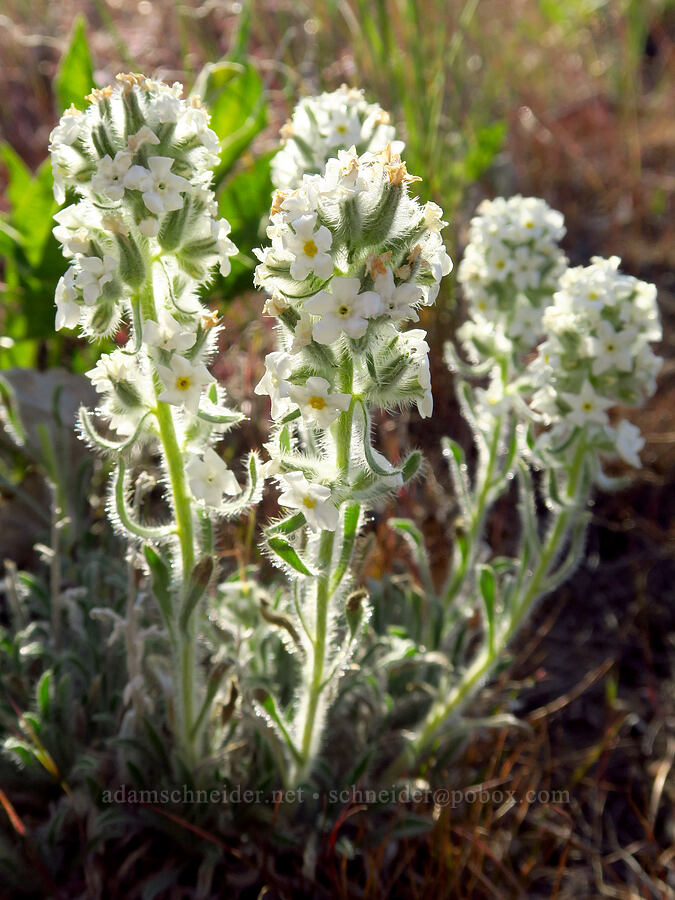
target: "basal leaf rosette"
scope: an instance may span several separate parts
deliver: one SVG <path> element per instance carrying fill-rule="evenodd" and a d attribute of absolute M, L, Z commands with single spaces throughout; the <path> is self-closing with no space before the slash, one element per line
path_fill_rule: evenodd
<path fill-rule="evenodd" d="M 377 104 L 367 103 L 362 90 L 349 88 L 344 85 L 335 91 L 304 98 L 296 106 L 290 120 L 282 129 L 281 133 L 284 144 L 272 161 L 272 180 L 275 187 L 286 190 L 299 188 L 304 174 L 324 174 L 326 163 L 340 151 L 355 146 L 358 154 L 384 149 L 391 141 L 393 151 L 399 153 L 403 151 L 404 142 L 394 141 L 395 133 L 388 114 Z"/>

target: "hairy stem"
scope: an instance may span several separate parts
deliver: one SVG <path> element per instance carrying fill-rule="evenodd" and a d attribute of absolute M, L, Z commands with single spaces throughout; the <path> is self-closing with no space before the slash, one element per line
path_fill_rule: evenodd
<path fill-rule="evenodd" d="M 390 784 L 432 744 L 443 724 L 465 704 L 488 678 L 518 627 L 542 593 L 545 580 L 554 565 L 560 549 L 575 519 L 575 513 L 587 504 L 578 495 L 583 474 L 586 449 L 584 442 L 581 438 L 568 471 L 566 498 L 570 505 L 559 510 L 553 522 L 538 561 L 531 574 L 525 579 L 520 598 L 515 598 L 511 611 L 498 629 L 492 649 L 485 643 L 475 659 L 464 672 L 459 683 L 452 686 L 445 680 L 440 684 L 437 696 L 444 699 L 435 701 L 428 713 L 425 722 L 411 743 L 389 766 L 382 777 L 382 784 Z"/>
<path fill-rule="evenodd" d="M 300 740 L 299 752 L 300 759 L 293 773 L 293 781 L 298 784 L 309 775 L 318 739 L 317 732 L 321 725 L 322 715 L 320 715 L 322 695 L 326 689 L 327 655 L 327 642 L 330 601 L 339 587 L 339 580 L 332 578 L 332 567 L 335 532 L 324 530 L 320 535 L 316 564 L 319 573 L 316 577 L 316 614 L 314 635 L 311 648 L 312 660 L 308 683 L 302 685 L 303 694 L 299 709 L 300 719 L 296 733 Z M 340 414 L 336 427 L 336 461 L 340 479 L 345 482 L 348 478 L 352 438 L 354 400 L 348 410 Z M 350 379 L 347 389 L 352 389 Z"/>
<path fill-rule="evenodd" d="M 181 588 L 178 594 L 178 603 L 174 616 L 176 625 L 174 653 L 177 665 L 177 689 L 174 694 L 176 728 L 181 748 L 187 762 L 191 767 L 196 761 L 198 736 L 192 733 L 195 720 L 195 687 L 196 641 L 195 612 L 192 613 L 184 627 L 179 624 L 180 614 L 188 589 L 189 579 L 195 565 L 195 541 L 192 502 L 186 484 L 183 455 L 178 440 L 172 407 L 158 398 L 162 390 L 155 377 L 156 408 L 155 414 L 170 490 L 170 497 L 175 519 L 175 529 L 180 549 Z M 151 276 L 141 297 L 141 312 L 143 319 L 157 319 Z"/>
<path fill-rule="evenodd" d="M 488 447 L 488 456 L 486 464 L 481 474 L 483 479 L 476 485 L 477 497 L 469 518 L 467 537 L 467 554 L 466 559 L 461 568 L 453 570 L 450 574 L 447 583 L 442 592 L 443 603 L 447 606 L 458 596 L 464 587 L 470 574 L 473 573 L 477 547 L 482 533 L 486 515 L 489 492 L 493 482 L 499 453 L 500 440 L 503 422 L 502 417 L 497 417 L 494 421 L 494 427 Z"/>

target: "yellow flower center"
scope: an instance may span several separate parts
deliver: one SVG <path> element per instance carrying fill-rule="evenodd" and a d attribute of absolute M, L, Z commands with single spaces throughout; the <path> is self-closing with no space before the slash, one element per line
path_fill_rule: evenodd
<path fill-rule="evenodd" d="M 531 221 L 527 221 L 525 224 L 526 228 L 531 229 L 534 227 L 534 223 Z"/>
<path fill-rule="evenodd" d="M 505 261 L 503 260 L 498 260 L 496 263 L 496 267 L 501 270 L 502 269 L 505 267 Z"/>
<path fill-rule="evenodd" d="M 179 376 L 176 380 L 176 387 L 178 390 L 185 391 L 189 389 L 191 385 L 191 379 L 187 376 Z"/>
<path fill-rule="evenodd" d="M 598 295 L 596 291 L 590 291 L 588 297 L 589 295 L 589 299 L 593 300 L 598 299 Z"/>
<path fill-rule="evenodd" d="M 316 506 L 316 500 L 310 496 L 305 496 L 303 499 L 303 503 L 306 508 L 310 509 L 314 509 Z"/>
<path fill-rule="evenodd" d="M 582 409 L 583 411 L 588 413 L 592 412 L 594 408 L 594 404 L 590 401 L 585 401 L 582 405 Z"/>
<path fill-rule="evenodd" d="M 340 317 L 347 317 L 350 313 L 351 311 L 349 306 L 342 304 L 338 309 L 338 313 Z"/>
<path fill-rule="evenodd" d="M 319 396 L 312 396 L 309 400 L 309 404 L 313 409 L 317 410 L 321 410 L 325 408 L 326 404 L 325 399 Z"/>
<path fill-rule="evenodd" d="M 304 253 L 307 257 L 312 258 L 318 253 L 318 249 L 314 241 L 310 239 L 304 243 L 303 249 Z"/>
<path fill-rule="evenodd" d="M 610 343 L 606 344 L 606 351 L 610 353 L 614 352 L 615 350 L 615 346 L 613 343 Z"/>
<path fill-rule="evenodd" d="M 343 124 L 338 126 L 337 125 L 336 131 L 340 134 L 346 134 L 347 130 L 347 127 Z"/>

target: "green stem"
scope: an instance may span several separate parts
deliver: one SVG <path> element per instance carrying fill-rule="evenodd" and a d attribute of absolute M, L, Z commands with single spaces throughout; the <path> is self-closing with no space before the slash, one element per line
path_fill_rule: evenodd
<path fill-rule="evenodd" d="M 316 615 L 315 630 L 312 651 L 313 658 L 311 676 L 306 703 L 304 707 L 304 720 L 302 724 L 300 753 L 302 761 L 298 766 L 295 778 L 296 782 L 302 781 L 309 773 L 315 742 L 314 734 L 321 695 L 324 689 L 324 675 L 326 656 L 326 644 L 328 620 L 328 610 L 330 595 L 329 586 L 331 563 L 335 534 L 331 531 L 322 531 L 320 539 L 318 557 L 318 567 L 321 573 L 318 577 L 316 591 Z"/>
<path fill-rule="evenodd" d="M 179 444 L 171 405 L 159 400 L 161 389 L 155 377 L 156 408 L 155 412 L 170 488 L 181 558 L 181 587 L 174 619 L 178 622 L 195 561 L 195 541 L 192 503 L 186 484 L 183 454 Z M 195 687 L 196 641 L 195 616 L 193 612 L 184 627 L 176 627 L 174 653 L 178 667 L 178 689 L 175 696 L 176 726 L 181 747 L 189 767 L 196 763 L 196 746 L 198 735 L 193 733 L 195 718 Z M 150 277 L 141 296 L 141 310 L 143 319 L 156 319 L 152 279 Z"/>
<path fill-rule="evenodd" d="M 326 686 L 326 659 L 329 603 L 338 586 L 332 576 L 332 567 L 335 532 L 324 530 L 320 535 L 316 567 L 319 573 L 316 586 L 316 615 L 314 635 L 312 642 L 312 665 L 309 684 L 302 685 L 308 696 L 301 701 L 300 708 L 301 721 L 297 732 L 300 737 L 299 751 L 301 759 L 292 775 L 294 783 L 301 783 L 309 774 L 317 741 L 316 732 L 321 718 L 319 714 L 321 698 Z M 340 480 L 346 482 L 349 474 L 353 424 L 354 400 L 349 409 L 341 414 L 336 424 L 336 460 Z M 345 388 L 351 390 L 351 378 Z"/>
<path fill-rule="evenodd" d="M 438 696 L 446 698 L 432 705 L 424 724 L 411 744 L 388 768 L 382 777 L 382 784 L 392 783 L 432 742 L 443 723 L 462 706 L 489 676 L 495 665 L 520 624 L 541 594 L 542 584 L 548 575 L 563 541 L 574 518 L 574 511 L 581 507 L 578 496 L 580 480 L 583 474 L 586 448 L 582 435 L 570 467 L 566 491 L 567 499 L 573 506 L 563 508 L 557 515 L 544 546 L 538 563 L 527 581 L 521 600 L 516 602 L 506 624 L 496 636 L 492 650 L 485 646 L 464 673 L 461 682 L 453 688 L 444 680 L 439 687 Z"/>
<path fill-rule="evenodd" d="M 473 570 L 477 541 L 481 534 L 485 520 L 488 496 L 493 482 L 496 465 L 499 453 L 499 445 L 503 422 L 502 417 L 496 417 L 494 424 L 494 428 L 488 449 L 488 458 L 483 477 L 472 513 L 467 536 L 467 552 L 465 561 L 461 567 L 451 572 L 448 584 L 442 593 L 444 605 L 448 606 L 458 595 L 464 586 L 468 576 Z"/>

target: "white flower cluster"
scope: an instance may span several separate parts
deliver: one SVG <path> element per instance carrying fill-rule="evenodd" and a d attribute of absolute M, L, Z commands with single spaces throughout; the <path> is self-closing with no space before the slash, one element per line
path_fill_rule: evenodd
<path fill-rule="evenodd" d="M 540 345 L 538 355 L 528 368 L 528 375 L 538 387 L 530 405 L 552 428 L 541 437 L 543 447 L 558 443 L 577 429 L 585 429 L 589 440 L 606 452 L 615 452 L 633 466 L 640 466 L 638 454 L 644 443 L 638 428 L 624 420 L 611 427 L 608 411 L 618 405 L 636 406 L 655 392 L 657 374 L 662 362 L 649 347 L 649 343 L 661 339 L 661 334 L 655 286 L 619 272 L 619 257 L 607 259 L 594 257 L 590 266 L 569 268 L 560 279 L 560 286 L 542 319 L 547 339 Z"/>
<path fill-rule="evenodd" d="M 282 425 L 280 435 L 295 427 L 299 441 L 317 449 L 309 464 L 316 481 L 335 482 L 336 457 L 330 441 L 315 430 L 328 434 L 339 416 L 360 403 L 366 411 L 371 407 L 392 408 L 416 403 L 422 417 L 431 415 L 433 405 L 425 333 L 418 329 L 402 333 L 402 323 L 418 320 L 418 307 L 434 303 L 441 278 L 452 270 L 440 233 L 445 224 L 440 208 L 433 203 L 422 206 L 408 194 L 408 183 L 419 179 L 409 175 L 404 164 L 388 145 L 384 150 L 359 156 L 354 148 L 339 151 L 327 164 L 325 175 L 305 175 L 298 190 L 275 194 L 268 231 L 272 246 L 256 252 L 260 261 L 255 282 L 271 294 L 265 310 L 278 318 L 281 349 L 267 356 L 266 371 L 255 392 L 271 396 L 273 418 Z M 292 485 L 284 475 L 282 503 L 306 489 L 304 514 L 308 522 L 317 528 L 327 528 L 326 508 L 339 499 L 312 493 L 294 473 Z M 273 454 L 284 472 L 308 471 L 307 456 L 277 447 Z M 370 444 L 369 428 L 361 423 L 361 439 Z M 390 475 L 389 471 L 377 464 L 367 471 Z"/>
<path fill-rule="evenodd" d="M 404 146 L 402 142 L 394 140 L 394 129 L 390 124 L 389 116 L 379 105 L 367 103 L 361 90 L 351 89 L 343 85 L 338 90 L 301 100 L 295 108 L 291 120 L 282 128 L 283 147 L 275 156 L 272 163 L 272 179 L 275 187 L 284 190 L 298 188 L 304 174 L 324 174 L 327 161 L 336 156 L 339 150 L 355 146 L 359 154 L 382 149 L 391 141 L 395 153 L 401 153 Z"/>
<path fill-rule="evenodd" d="M 80 326 L 92 336 L 113 335 L 134 291 L 146 277 L 149 260 L 160 260 L 168 287 L 175 279 L 203 281 L 216 263 L 226 275 L 236 249 L 228 237 L 229 225 L 218 217 L 217 205 L 209 186 L 219 150 L 219 139 L 209 127 L 209 117 L 197 100 L 187 103 L 181 99 L 182 85 L 169 86 L 138 75 L 119 75 L 117 89 L 109 87 L 92 92 L 86 112 L 72 108 L 65 113 L 51 135 L 50 146 L 56 199 L 61 204 L 70 188 L 79 201 L 59 212 L 54 232 L 71 264 L 57 289 L 57 329 Z"/>
<path fill-rule="evenodd" d="M 222 460 L 216 463 L 208 444 L 241 417 L 220 406 L 224 393 L 206 367 L 219 331 L 217 320 L 199 301 L 196 288 L 209 279 L 215 265 L 226 275 L 236 248 L 229 238 L 229 224 L 219 217 L 211 185 L 212 169 L 218 160 L 219 142 L 199 101 L 184 102 L 180 84 L 168 85 L 137 75 L 118 75 L 116 87 L 93 91 L 87 111 L 68 110 L 52 133 L 50 145 L 57 201 L 63 202 L 68 188 L 76 201 L 57 214 L 54 233 L 71 263 L 56 289 L 56 329 L 80 327 L 90 337 L 111 336 L 125 319 L 131 332 L 127 346 L 102 357 L 89 375 L 101 398 L 100 411 L 120 438 L 137 439 L 155 436 L 157 403 L 167 403 L 176 409 L 175 419 L 194 498 L 216 507 L 224 494 L 240 491 Z"/>
<path fill-rule="evenodd" d="M 469 358 L 476 362 L 489 357 L 502 357 L 515 352 L 521 355 L 531 350 L 542 336 L 541 320 L 543 308 L 549 304 L 567 260 L 558 245 L 565 232 L 562 214 L 552 209 L 541 199 L 517 195 L 508 199 L 500 197 L 482 202 L 470 224 L 470 241 L 458 269 L 458 277 L 470 307 L 470 319 L 457 331 Z"/>

